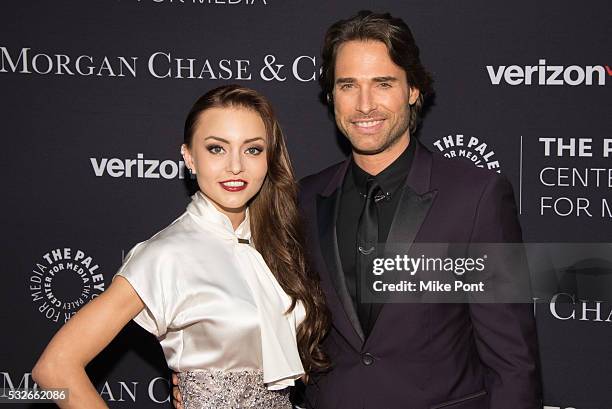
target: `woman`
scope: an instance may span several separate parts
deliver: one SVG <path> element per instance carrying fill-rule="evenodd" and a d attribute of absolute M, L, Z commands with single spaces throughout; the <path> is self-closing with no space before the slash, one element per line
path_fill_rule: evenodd
<path fill-rule="evenodd" d="M 80 310 L 52 339 L 33 370 L 33 378 L 43 388 L 69 388 L 69 401 L 59 403 L 62 408 L 105 407 L 83 369 L 117 334 L 132 319 L 159 338 L 169 367 L 179 375 L 179 384 L 184 408 L 290 408 L 287 388 L 306 373 L 326 367 L 327 362 L 319 344 L 327 329 L 328 323 L 321 290 L 306 265 L 296 201 L 296 186 L 282 133 L 268 101 L 254 90 L 232 85 L 211 90 L 196 102 L 186 120 L 182 153 L 187 167 L 196 177 L 199 189 L 183 214 L 166 228 L 131 250 L 108 290 Z"/>

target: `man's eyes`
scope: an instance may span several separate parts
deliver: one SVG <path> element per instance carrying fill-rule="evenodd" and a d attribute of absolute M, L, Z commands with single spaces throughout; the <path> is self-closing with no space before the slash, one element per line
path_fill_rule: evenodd
<path fill-rule="evenodd" d="M 353 88 L 355 88 L 355 84 L 350 83 L 346 83 L 344 84 L 340 84 L 339 88 L 341 89 L 339 90 L 347 90 Z M 388 82 L 382 82 L 377 84 L 377 86 L 380 88 L 391 88 L 392 86 L 392 84 Z"/>

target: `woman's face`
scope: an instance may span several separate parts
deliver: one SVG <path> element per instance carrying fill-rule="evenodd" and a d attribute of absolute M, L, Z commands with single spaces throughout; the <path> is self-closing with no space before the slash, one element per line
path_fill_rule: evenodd
<path fill-rule="evenodd" d="M 186 165 L 195 173 L 200 190 L 212 201 L 217 208 L 228 216 L 233 223 L 238 218 L 243 218 L 247 202 L 257 194 L 265 179 L 268 169 L 266 156 L 267 142 L 266 129 L 263 121 L 256 111 L 240 107 L 209 108 L 200 114 L 197 120 L 190 148 L 183 144 L 182 150 Z"/>

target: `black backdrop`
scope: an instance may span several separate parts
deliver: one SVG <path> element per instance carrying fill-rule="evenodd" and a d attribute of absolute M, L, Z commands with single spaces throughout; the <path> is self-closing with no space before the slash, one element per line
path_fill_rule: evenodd
<path fill-rule="evenodd" d="M 609 63 L 612 5 L 608 2 L 537 1 L 470 1 L 312 0 L 149 0 L 25 1 L 0 4 L 0 111 L 2 139 L 2 265 L 0 310 L 3 326 L 0 354 L 0 369 L 5 387 L 31 386 L 30 369 L 50 337 L 81 304 L 107 288 L 127 249 L 147 238 L 181 213 L 188 199 L 183 180 L 179 152 L 184 118 L 193 101 L 207 89 L 234 81 L 260 90 L 271 99 L 283 126 L 298 177 L 308 175 L 342 159 L 346 155 L 333 124 L 318 99 L 319 86 L 313 79 L 318 67 L 323 32 L 333 22 L 365 8 L 391 12 L 407 20 L 421 48 L 423 61 L 435 77 L 437 93 L 418 136 L 425 144 L 450 156 L 461 156 L 507 175 L 514 185 L 526 242 L 612 242 L 612 135 L 610 127 L 612 67 Z M 546 406 L 566 408 L 611 408 L 612 320 L 610 299 L 584 300 L 555 309 L 554 301 L 571 295 L 562 295 L 534 306 L 539 330 Z M 88 369 L 110 407 L 151 407 L 167 398 L 166 366 L 156 341 L 132 323 Z M 573 187 L 566 175 L 573 168 L 590 175 L 588 181 Z M 591 149 L 557 151 L 558 137 L 566 144 L 591 144 Z M 57 303 L 44 291 L 46 282 Z"/>

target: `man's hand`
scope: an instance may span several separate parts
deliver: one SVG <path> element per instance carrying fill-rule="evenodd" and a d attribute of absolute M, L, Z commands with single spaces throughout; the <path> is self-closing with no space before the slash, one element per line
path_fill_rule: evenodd
<path fill-rule="evenodd" d="M 176 373 L 172 373 L 172 392 L 173 404 L 175 409 L 183 409 L 182 399 L 178 385 L 178 378 Z"/>

